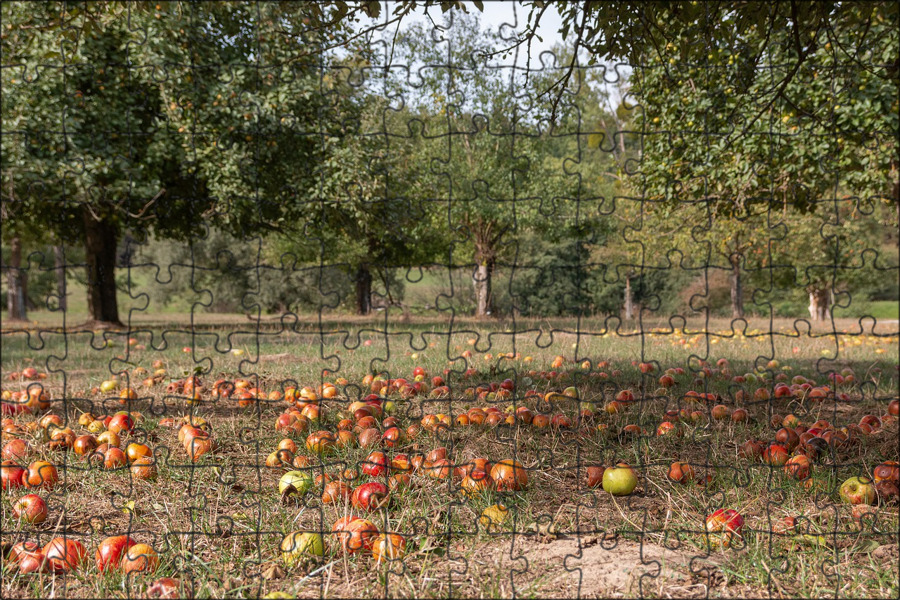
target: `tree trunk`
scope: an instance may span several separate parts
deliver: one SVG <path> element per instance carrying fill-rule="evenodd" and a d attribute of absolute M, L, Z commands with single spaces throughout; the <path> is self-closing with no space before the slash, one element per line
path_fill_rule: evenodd
<path fill-rule="evenodd" d="M 476 317 L 490 316 L 493 312 L 492 301 L 492 274 L 494 266 L 493 260 L 488 260 L 479 262 L 473 275 L 473 283 L 476 300 Z"/>
<path fill-rule="evenodd" d="M 830 290 L 815 288 L 809 291 L 810 304 L 809 307 L 810 316 L 813 321 L 823 321 L 830 318 Z"/>
<path fill-rule="evenodd" d="M 626 280 L 624 296 L 624 304 L 625 320 L 631 321 L 634 316 L 633 293 L 631 285 L 631 276 L 627 276 Z"/>
<path fill-rule="evenodd" d="M 115 271 L 117 251 L 118 232 L 116 226 L 106 221 L 96 221 L 87 209 L 84 214 L 86 259 L 88 294 L 88 311 L 92 321 L 121 326 L 119 319 L 116 294 Z"/>
<path fill-rule="evenodd" d="M 54 248 L 55 265 L 57 281 L 58 307 L 61 311 L 67 311 L 67 290 L 66 269 L 65 252 L 63 246 L 57 244 Z"/>
<path fill-rule="evenodd" d="M 743 295 L 740 267 L 740 262 L 739 257 L 733 257 L 731 261 L 732 266 L 731 289 L 732 319 L 738 319 L 744 318 Z"/>
<path fill-rule="evenodd" d="M 21 239 L 18 236 L 11 238 L 10 247 L 11 254 L 9 263 L 7 266 L 7 293 L 9 320 L 27 320 L 27 312 L 25 299 L 26 289 L 26 281 L 27 273 L 21 269 L 22 250 Z"/>
<path fill-rule="evenodd" d="M 356 312 L 360 315 L 365 315 L 371 313 L 372 275 L 368 265 L 359 265 L 356 275 Z"/>

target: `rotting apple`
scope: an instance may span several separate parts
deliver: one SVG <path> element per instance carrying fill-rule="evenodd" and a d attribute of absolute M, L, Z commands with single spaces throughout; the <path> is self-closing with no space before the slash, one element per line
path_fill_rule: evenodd
<path fill-rule="evenodd" d="M 501 504 L 496 504 L 484 509 L 479 518 L 479 523 L 487 532 L 494 533 L 499 531 L 507 520 L 509 516 L 510 512 L 508 508 Z"/>
<path fill-rule="evenodd" d="M 887 480 L 886 481 L 900 482 L 900 464 L 895 461 L 886 461 L 876 466 L 873 472 L 873 476 L 875 483 Z"/>
<path fill-rule="evenodd" d="M 731 509 L 720 509 L 705 518 L 706 530 L 709 533 L 720 534 L 714 537 L 710 535 L 710 539 L 713 545 L 720 544 L 723 548 L 727 548 L 731 546 L 735 538 L 742 539 L 742 531 L 744 523 L 743 517 L 737 512 Z"/>
<path fill-rule="evenodd" d="M 586 487 L 593 488 L 601 486 L 603 475 L 605 468 L 601 466 L 589 466 L 586 467 L 583 479 L 583 483 Z"/>
<path fill-rule="evenodd" d="M 389 491 L 386 485 L 380 482 L 367 482 L 354 489 L 351 495 L 351 503 L 356 509 L 369 511 L 378 509 L 387 504 L 389 497 Z"/>
<path fill-rule="evenodd" d="M 519 462 L 512 459 L 504 459 L 493 465 L 490 471 L 490 477 L 495 483 L 497 491 L 518 491 L 523 489 L 527 486 L 529 478 L 526 469 Z"/>
<path fill-rule="evenodd" d="M 298 563 L 306 556 L 315 556 L 320 557 L 324 555 L 325 551 L 325 544 L 323 536 L 319 533 L 295 531 L 285 536 L 282 541 L 280 547 L 282 558 L 287 565 L 292 566 Z"/>
<path fill-rule="evenodd" d="M 373 556 L 378 563 L 386 560 L 393 561 L 402 559 L 406 552 L 406 540 L 403 536 L 393 533 L 386 534 L 382 533 L 377 536 L 373 541 L 371 549 Z"/>
<path fill-rule="evenodd" d="M 671 464 L 667 475 L 670 480 L 678 483 L 685 484 L 694 479 L 694 469 L 689 463 L 676 461 Z"/>
<path fill-rule="evenodd" d="M 131 464 L 130 469 L 133 478 L 146 481 L 153 480 L 157 477 L 158 473 L 155 459 L 149 456 L 145 456 L 137 459 Z"/>

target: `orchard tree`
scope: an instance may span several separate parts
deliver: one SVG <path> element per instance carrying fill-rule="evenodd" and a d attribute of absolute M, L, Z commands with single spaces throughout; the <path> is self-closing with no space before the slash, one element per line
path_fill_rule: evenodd
<path fill-rule="evenodd" d="M 896 174 L 896 135 L 898 128 L 896 89 L 885 72 L 897 45 L 896 28 L 891 34 L 887 20 L 876 12 L 871 21 L 871 39 L 861 44 L 870 69 L 851 63 L 837 49 L 852 45 L 857 34 L 846 27 L 863 17 L 853 18 L 849 9 L 842 27 L 817 32 L 817 37 L 804 42 L 802 64 L 784 80 L 776 99 L 749 102 L 747 98 L 766 99 L 775 78 L 798 60 L 796 43 L 789 30 L 731 29 L 730 39 L 708 38 L 705 58 L 685 62 L 685 55 L 695 57 L 696 31 L 672 27 L 665 47 L 647 50 L 632 79 L 635 102 L 641 106 L 636 123 L 642 134 L 641 170 L 634 180 L 635 191 L 645 197 L 650 208 L 663 216 L 651 238 L 665 245 L 680 237 L 679 248 L 697 249 L 691 245 L 703 240 L 731 266 L 733 318 L 743 317 L 742 274 L 748 253 L 762 251 L 773 236 L 770 211 L 810 212 L 837 192 L 874 203 L 892 202 L 888 195 Z M 812 299 L 824 298 L 820 283 L 810 283 Z M 872 10 L 864 5 L 855 10 Z"/>
<path fill-rule="evenodd" d="M 321 108 L 327 104 L 315 53 L 307 49 L 320 47 L 319 34 L 307 34 L 305 4 L 119 3 L 3 3 L 3 56 L 3 203 L 10 218 L 4 227 L 49 229 L 66 242 L 85 246 L 90 318 L 97 323 L 120 324 L 115 284 L 116 250 L 124 231 L 141 240 L 151 233 L 162 238 L 189 240 L 203 223 L 213 223 L 241 237 L 277 230 L 304 217 L 307 193 L 313 186 L 323 151 L 316 122 Z"/>
<path fill-rule="evenodd" d="M 412 136 L 391 136 L 413 118 L 407 110 L 394 110 L 383 96 L 374 93 L 369 83 L 363 86 L 353 85 L 347 78 L 358 69 L 370 65 L 369 61 L 351 66 L 345 62 L 334 66 L 331 79 L 336 98 L 340 98 L 327 120 L 331 128 L 323 143 L 328 160 L 323 162 L 317 184 L 308 195 L 310 206 L 301 231 L 278 237 L 272 247 L 276 252 L 289 253 L 301 262 L 337 267 L 346 273 L 355 287 L 354 302 L 356 314 L 364 315 L 372 312 L 375 287 L 382 287 L 390 304 L 399 303 L 400 299 L 392 290 L 393 274 L 402 267 L 411 268 L 430 262 L 441 252 L 443 238 L 431 220 L 424 204 L 409 196 L 410 182 L 415 180 L 421 165 L 418 155 L 419 140 Z"/>
<path fill-rule="evenodd" d="M 809 297 L 810 318 L 814 321 L 829 320 L 836 299 L 842 305 L 863 290 L 875 286 L 884 276 L 884 271 L 896 270 L 883 262 L 875 250 L 882 243 L 886 229 L 882 224 L 884 207 L 875 202 L 849 197 L 837 199 L 823 199 L 816 211 L 803 213 L 785 206 L 783 211 L 774 211 L 771 216 L 772 234 L 770 242 L 748 258 L 753 280 L 761 291 L 778 296 L 798 290 Z"/>
<path fill-rule="evenodd" d="M 483 31 L 477 18 L 456 12 L 444 27 L 434 29 L 416 23 L 400 34 L 395 64 L 409 65 L 409 71 L 419 73 L 420 81 L 411 82 L 402 71 L 394 82 L 412 109 L 422 115 L 419 121 L 406 126 L 421 140 L 418 160 L 424 167 L 410 186 L 414 199 L 430 208 L 432 216 L 452 237 L 450 262 L 457 263 L 452 254 L 464 247 L 471 252 L 472 280 L 478 317 L 494 314 L 493 276 L 499 264 L 513 256 L 518 235 L 535 226 L 560 227 L 576 213 L 578 177 L 561 169 L 564 158 L 553 158 L 549 133 L 524 100 L 524 90 L 534 90 L 533 84 L 515 76 L 512 68 L 487 62 L 501 42 L 498 32 Z"/>

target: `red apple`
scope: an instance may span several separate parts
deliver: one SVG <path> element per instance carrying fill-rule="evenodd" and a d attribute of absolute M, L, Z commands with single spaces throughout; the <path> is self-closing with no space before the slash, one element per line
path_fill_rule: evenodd
<path fill-rule="evenodd" d="M 36 524 L 44 521 L 48 515 L 48 508 L 46 502 L 39 496 L 35 494 L 28 494 L 19 499 L 12 507 L 12 512 L 16 519 L 20 519 L 28 523 Z"/>
<path fill-rule="evenodd" d="M 25 475 L 24 474 L 23 480 L 26 486 L 32 488 L 52 488 L 58 480 L 58 473 L 56 468 L 53 464 L 43 461 L 35 461 L 30 464 Z"/>
<path fill-rule="evenodd" d="M 87 552 L 83 544 L 79 541 L 74 539 L 63 537 L 55 537 L 42 549 L 46 557 L 50 562 L 54 571 L 77 570 L 86 557 Z"/>
<path fill-rule="evenodd" d="M 372 477 L 377 477 L 383 475 L 388 469 L 389 462 L 385 454 L 380 451 L 374 451 L 369 454 L 363 463 L 361 469 L 363 473 Z"/>
<path fill-rule="evenodd" d="M 749 419 L 747 410 L 742 408 L 738 408 L 733 411 L 731 415 L 731 421 L 737 423 L 745 422 Z"/>
<path fill-rule="evenodd" d="M 396 534 L 380 534 L 374 539 L 371 549 L 376 562 L 400 560 L 404 557 L 406 546 L 406 539 L 400 535 Z"/>
<path fill-rule="evenodd" d="M 729 408 L 724 405 L 720 404 L 715 406 L 711 410 L 711 415 L 714 420 L 722 420 L 728 418 L 730 413 Z"/>
<path fill-rule="evenodd" d="M 37 573 L 45 572 L 49 569 L 50 564 L 43 552 L 40 549 L 35 551 L 22 551 L 18 558 L 18 569 L 20 574 Z"/>
<path fill-rule="evenodd" d="M 524 467 L 518 462 L 512 459 L 506 459 L 500 461 L 493 465 L 490 472 L 490 477 L 496 484 L 497 491 L 516 491 L 524 489 L 527 485 L 528 481 L 528 474 Z"/>
<path fill-rule="evenodd" d="M 887 414 L 896 417 L 900 416 L 900 400 L 895 399 L 890 402 L 888 406 L 888 410 Z"/>
<path fill-rule="evenodd" d="M 24 485 L 23 479 L 26 473 L 26 470 L 11 460 L 5 460 L 0 467 L 0 478 L 2 478 L 2 490 L 15 489 Z"/>
<path fill-rule="evenodd" d="M 147 591 L 148 598 L 157 598 L 163 600 L 174 600 L 180 598 L 191 598 L 191 591 L 188 587 L 183 587 L 181 582 L 175 578 L 163 577 L 151 584 Z"/>
<path fill-rule="evenodd" d="M 772 444 L 763 451 L 763 461 L 768 464 L 774 466 L 781 467 L 787 462 L 789 454 L 787 450 L 783 446 L 776 444 Z"/>
<path fill-rule="evenodd" d="M 786 474 L 798 480 L 802 480 L 807 479 L 810 475 L 811 465 L 810 460 L 806 455 L 800 454 L 790 458 L 783 467 Z"/>
<path fill-rule="evenodd" d="M 111 418 L 107 429 L 117 434 L 126 433 L 131 432 L 135 425 L 134 421 L 130 414 L 126 413 L 118 413 Z"/>
<path fill-rule="evenodd" d="M 692 480 L 694 477 L 694 471 L 692 467 L 689 463 L 681 462 L 673 462 L 670 467 L 668 474 L 669 479 L 674 482 L 685 484 Z"/>
<path fill-rule="evenodd" d="M 37 543 L 30 541 L 16 542 L 10 549 L 8 554 L 4 559 L 11 564 L 16 564 L 21 559 L 22 555 L 28 552 L 42 552 L 41 548 Z"/>
<path fill-rule="evenodd" d="M 126 551 L 137 543 L 126 535 L 120 535 L 118 536 L 108 537 L 101 542 L 96 552 L 95 559 L 98 569 L 102 572 L 108 569 L 118 569 Z"/>
<path fill-rule="evenodd" d="M 388 501 L 389 490 L 382 482 L 368 482 L 357 487 L 351 494 L 351 502 L 353 506 L 359 510 L 365 510 L 369 511 L 377 509 L 385 505 Z"/>
<path fill-rule="evenodd" d="M 349 516 L 338 520 L 333 527 L 332 532 L 337 534 L 342 548 L 347 554 L 353 554 L 362 550 L 370 550 L 375 538 L 378 534 L 378 529 L 371 521 L 353 516 Z"/>
<path fill-rule="evenodd" d="M 9 460 L 24 461 L 30 449 L 28 442 L 23 439 L 16 438 L 11 440 L 4 445 L 2 452 L 2 459 Z"/>
<path fill-rule="evenodd" d="M 155 571 L 159 563 L 159 558 L 155 550 L 150 545 L 137 543 L 131 546 L 127 549 L 121 561 L 122 569 L 126 575 L 134 572 L 146 574 Z"/>
<path fill-rule="evenodd" d="M 743 517 L 738 513 L 731 509 L 718 509 L 713 513 L 706 517 L 706 530 L 710 533 L 717 533 L 722 535 L 712 539 L 715 542 L 721 543 L 723 547 L 729 547 L 734 538 L 741 538 L 744 521 Z"/>

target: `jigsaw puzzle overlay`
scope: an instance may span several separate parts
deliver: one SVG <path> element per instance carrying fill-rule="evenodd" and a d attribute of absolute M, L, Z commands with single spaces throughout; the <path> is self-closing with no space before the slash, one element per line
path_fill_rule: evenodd
<path fill-rule="evenodd" d="M 521 37 L 544 3 L 490 5 L 429 3 L 403 14 L 335 3 L 7 3 L 2 5 L 2 597 L 290 598 L 898 597 L 898 553 L 898 388 L 897 11 L 882 3 L 853 4 L 801 41 L 790 28 L 751 27 L 709 36 L 673 17 L 632 61 L 606 60 L 589 52 L 586 21 L 543 51 Z M 769 11 L 814 10 L 794 2 Z"/>

